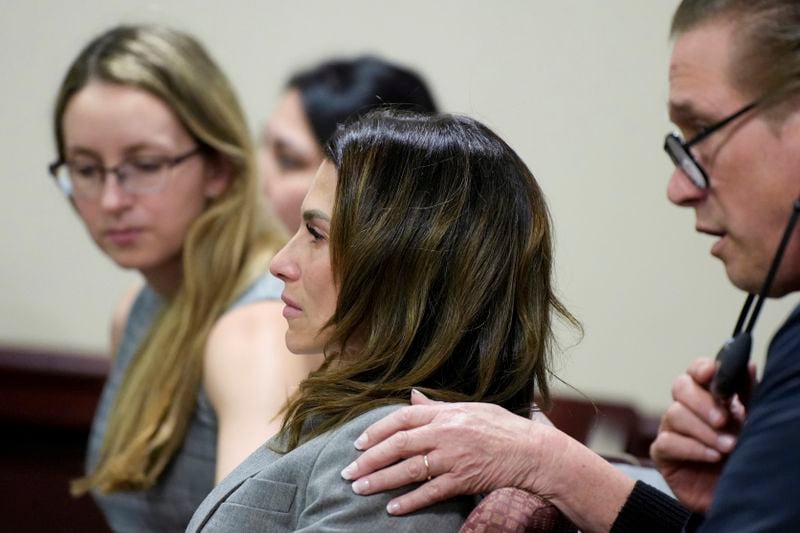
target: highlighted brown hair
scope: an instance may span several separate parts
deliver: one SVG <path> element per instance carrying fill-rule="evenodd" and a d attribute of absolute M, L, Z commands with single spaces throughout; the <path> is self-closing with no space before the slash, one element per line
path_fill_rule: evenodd
<path fill-rule="evenodd" d="M 545 403 L 549 398 L 550 359 L 554 342 L 552 327 L 554 315 L 579 326 L 553 293 L 552 280 L 553 251 L 550 219 L 543 194 L 530 171 L 513 150 L 487 127 L 467 117 L 379 110 L 340 130 L 331 140 L 328 152 L 338 174 L 330 237 L 332 268 L 339 292 L 336 310 L 330 321 L 331 335 L 323 368 L 303 382 L 288 406 L 284 425 L 290 449 L 369 410 L 388 404 L 406 402 L 412 386 L 439 400 L 493 402 L 521 415 L 529 415 L 536 390 Z M 303 423 L 314 418 L 313 428 L 303 433 Z"/>

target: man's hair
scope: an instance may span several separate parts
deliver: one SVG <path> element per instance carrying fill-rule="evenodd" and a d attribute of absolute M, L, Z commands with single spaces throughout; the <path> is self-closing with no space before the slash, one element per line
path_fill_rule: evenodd
<path fill-rule="evenodd" d="M 785 104 L 796 106 L 797 98 L 784 98 L 788 95 L 800 96 L 800 3 L 796 0 L 683 0 L 673 16 L 670 34 L 675 38 L 706 23 L 727 22 L 734 24 L 735 42 L 728 73 L 732 84 L 736 89 L 753 98 L 759 98 L 768 95 Z M 785 105 L 773 107 L 773 112 L 781 113 L 786 110 Z"/>
<path fill-rule="evenodd" d="M 543 402 L 547 404 L 554 317 L 578 325 L 554 294 L 552 275 L 553 259 L 551 223 L 543 194 L 528 168 L 512 149 L 487 127 L 467 117 L 423 114 L 386 109 L 372 112 L 334 134 L 327 153 L 338 175 L 330 232 L 331 267 L 339 291 L 336 309 L 329 323 L 330 335 L 323 367 L 304 381 L 288 405 L 284 428 L 289 433 L 288 448 L 382 405 L 406 402 L 412 386 L 442 401 L 488 401 L 527 417 L 534 401 L 534 384 Z M 311 429 L 300 435 L 305 422 L 312 420 Z"/>

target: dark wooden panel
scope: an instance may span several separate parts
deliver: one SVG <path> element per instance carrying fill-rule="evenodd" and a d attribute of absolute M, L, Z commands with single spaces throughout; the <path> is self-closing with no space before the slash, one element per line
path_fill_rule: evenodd
<path fill-rule="evenodd" d="M 0 351 L 0 422 L 4 434 L 0 442 L 0 514 L 3 518 L 3 530 L 26 533 L 50 531 L 79 532 L 109 532 L 99 511 L 90 497 L 74 498 L 69 494 L 68 482 L 83 473 L 84 452 L 90 425 L 108 368 L 107 358 L 69 353 L 65 354 L 30 348 L 2 347 Z"/>
<path fill-rule="evenodd" d="M 656 435 L 659 421 L 657 418 L 644 416 L 631 406 L 623 403 L 587 400 L 554 396 L 551 410 L 546 413 L 554 425 L 580 442 L 586 443 L 590 438 L 592 432 L 603 426 L 621 434 L 623 439 L 621 452 L 635 457 L 643 463 L 649 462 L 649 447 Z"/>

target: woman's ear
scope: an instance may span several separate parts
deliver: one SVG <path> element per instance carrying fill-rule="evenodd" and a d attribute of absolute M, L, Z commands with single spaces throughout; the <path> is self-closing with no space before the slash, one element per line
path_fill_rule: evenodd
<path fill-rule="evenodd" d="M 204 193 L 207 199 L 215 199 L 222 195 L 230 185 L 233 179 L 234 171 L 232 163 L 226 158 L 221 155 L 217 154 L 206 158 L 206 177 Z"/>

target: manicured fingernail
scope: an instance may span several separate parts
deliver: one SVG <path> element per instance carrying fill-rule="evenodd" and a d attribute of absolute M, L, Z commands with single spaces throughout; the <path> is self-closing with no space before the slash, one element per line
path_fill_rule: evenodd
<path fill-rule="evenodd" d="M 359 494 L 363 494 L 368 490 L 369 486 L 369 481 L 366 479 L 360 479 L 352 484 L 352 489 L 354 493 Z"/>
<path fill-rule="evenodd" d="M 737 439 L 733 436 L 728 434 L 723 434 L 718 437 L 717 442 L 718 446 L 722 451 L 727 452 L 731 451 L 733 449 Z"/>
<path fill-rule="evenodd" d="M 709 419 L 712 425 L 717 425 L 721 423 L 723 419 L 723 414 L 717 409 L 712 409 L 709 414 Z"/>
<path fill-rule="evenodd" d="M 706 456 L 707 460 L 716 462 L 720 460 L 721 459 L 721 455 L 718 451 L 711 448 L 706 448 L 704 452 L 705 456 Z"/>
<path fill-rule="evenodd" d="M 354 441 L 354 445 L 356 449 L 363 450 L 367 443 L 368 439 L 367 432 L 363 433 Z"/>
<path fill-rule="evenodd" d="M 400 509 L 400 505 L 398 503 L 394 502 L 390 502 L 387 506 L 387 512 L 390 514 L 398 514 Z"/>
<path fill-rule="evenodd" d="M 412 396 L 424 396 L 421 392 L 414 388 L 413 387 L 411 392 Z"/>
<path fill-rule="evenodd" d="M 352 480 L 353 476 L 357 469 L 357 463 L 353 462 L 341 471 L 341 476 L 346 480 Z"/>

